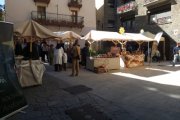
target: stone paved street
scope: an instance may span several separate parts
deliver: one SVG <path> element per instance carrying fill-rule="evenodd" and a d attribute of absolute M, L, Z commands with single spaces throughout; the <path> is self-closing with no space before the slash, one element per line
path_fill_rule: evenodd
<path fill-rule="evenodd" d="M 180 72 L 179 70 L 180 66 L 173 67 L 167 64 L 170 63 L 160 63 L 158 64 L 153 64 L 150 66 L 145 65 L 144 67 L 122 69 L 118 71 L 113 71 L 108 73 L 102 74 L 96 74 L 90 71 L 88 71 L 82 68 L 81 71 L 80 76 L 76 77 L 70 77 L 70 68 L 66 71 L 58 72 L 54 72 L 52 67 L 46 66 L 47 70 L 43 78 L 43 85 L 25 88 L 23 90 L 28 102 L 28 107 L 21 112 L 16 114 L 7 120 L 78 120 L 73 118 L 64 111 L 70 110 L 74 108 L 79 108 L 83 106 L 91 105 L 95 109 L 96 113 L 101 113 L 102 117 L 103 115 L 109 120 L 179 120 L 180 116 L 179 110 L 180 108 L 180 82 L 178 76 Z M 67 88 L 79 85 L 82 85 L 92 89 L 85 91 L 80 91 L 83 93 L 72 94 L 65 90 Z M 98 120 L 93 118 L 93 116 L 90 112 L 81 119 L 84 120 Z"/>

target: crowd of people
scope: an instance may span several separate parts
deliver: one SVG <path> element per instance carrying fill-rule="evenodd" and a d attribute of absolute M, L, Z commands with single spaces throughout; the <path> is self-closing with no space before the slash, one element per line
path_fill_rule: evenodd
<path fill-rule="evenodd" d="M 43 62 L 47 63 L 47 61 L 50 65 L 54 65 L 54 70 L 58 72 L 63 70 L 66 71 L 67 69 L 67 63 L 71 63 L 72 65 L 72 72 L 71 76 L 78 76 L 79 74 L 79 63 L 81 63 L 84 67 L 86 64 L 86 57 L 90 56 L 89 55 L 89 46 L 88 42 L 85 43 L 85 47 L 81 49 L 77 38 L 72 45 L 72 43 L 69 43 L 68 47 L 65 48 L 65 46 L 62 40 L 57 42 L 56 46 L 55 46 L 52 44 L 49 45 L 46 41 L 40 42 L 41 41 L 36 41 L 32 43 L 32 52 L 30 52 L 30 43 L 25 40 L 22 42 L 19 40 L 16 41 L 15 48 L 15 55 L 18 56 L 20 55 L 24 57 L 22 58 L 25 60 L 33 59 L 31 60 L 37 60 L 41 59 Z"/>

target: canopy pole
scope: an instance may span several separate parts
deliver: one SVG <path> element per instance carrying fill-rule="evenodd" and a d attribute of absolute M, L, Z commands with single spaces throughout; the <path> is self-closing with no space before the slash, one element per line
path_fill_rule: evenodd
<path fill-rule="evenodd" d="M 137 41 L 138 45 L 139 45 L 138 50 L 139 52 L 140 50 L 140 48 L 143 42 L 144 41 Z"/>
<path fill-rule="evenodd" d="M 126 51 L 124 48 L 125 44 L 126 46 L 127 41 L 118 41 L 121 45 L 123 53 L 125 51 Z"/>
<path fill-rule="evenodd" d="M 149 46 L 149 40 L 148 43 L 148 62 L 150 67 L 151 56 L 150 58 L 150 53 L 149 49 L 150 51 Z"/>
<path fill-rule="evenodd" d="M 32 60 L 32 35 L 30 38 L 30 56 L 29 61 L 31 66 Z"/>
<path fill-rule="evenodd" d="M 91 46 L 92 48 L 91 44 L 95 41 L 90 42 L 88 39 L 88 43 L 90 44 L 90 51 L 91 49 L 90 54 L 90 58 L 91 56 L 92 49 Z"/>
<path fill-rule="evenodd" d="M 116 47 L 118 43 L 118 42 L 113 40 L 112 42 L 113 42 Z"/>
<path fill-rule="evenodd" d="M 163 58 L 164 62 L 166 59 L 165 46 L 165 41 L 163 41 Z"/>

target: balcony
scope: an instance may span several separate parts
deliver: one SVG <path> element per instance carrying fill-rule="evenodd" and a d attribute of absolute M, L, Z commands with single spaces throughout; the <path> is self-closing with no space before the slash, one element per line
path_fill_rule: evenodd
<path fill-rule="evenodd" d="M 131 2 L 125 4 L 118 7 L 117 8 L 117 14 L 121 14 L 132 11 L 135 11 L 137 7 L 137 5 L 135 1 L 131 1 Z"/>
<path fill-rule="evenodd" d="M 50 0 L 34 0 L 35 4 L 36 2 L 41 3 L 49 4 L 50 2 Z"/>
<path fill-rule="evenodd" d="M 68 5 L 69 9 L 72 10 L 80 10 L 80 9 L 82 6 L 82 0 L 69 0 Z"/>
<path fill-rule="evenodd" d="M 165 4 L 163 3 L 172 2 L 169 0 L 144 0 L 144 6 L 149 7 L 160 4 Z"/>
<path fill-rule="evenodd" d="M 68 27 L 83 28 L 84 26 L 84 17 L 78 16 L 66 15 L 62 14 L 50 13 L 41 13 L 36 11 L 32 11 L 31 14 L 31 19 L 43 25 L 59 26 L 60 27 Z"/>

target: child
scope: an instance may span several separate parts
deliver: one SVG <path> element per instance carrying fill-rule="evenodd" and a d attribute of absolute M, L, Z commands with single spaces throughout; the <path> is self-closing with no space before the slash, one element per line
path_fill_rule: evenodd
<path fill-rule="evenodd" d="M 66 51 L 64 51 L 63 56 L 63 69 L 66 71 L 67 57 L 67 55 Z"/>

